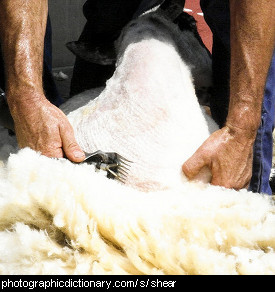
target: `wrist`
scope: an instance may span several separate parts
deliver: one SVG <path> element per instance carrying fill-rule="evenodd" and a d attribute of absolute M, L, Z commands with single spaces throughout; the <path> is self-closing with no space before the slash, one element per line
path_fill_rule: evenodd
<path fill-rule="evenodd" d="M 243 133 L 247 138 L 252 137 L 254 140 L 261 121 L 262 104 L 262 100 L 258 94 L 246 94 L 248 93 L 235 93 L 234 96 L 230 96 L 230 101 L 228 115 L 226 121 L 226 125 L 235 130 Z"/>
<path fill-rule="evenodd" d="M 230 122 L 226 122 L 225 128 L 227 128 L 227 130 L 231 137 L 232 137 L 241 144 L 248 147 L 252 147 L 255 141 L 256 136 L 257 132 L 258 131 L 251 127 L 243 128 L 239 127 L 238 125 L 232 124 Z"/>
<path fill-rule="evenodd" d="M 19 111 L 25 111 L 34 107 L 35 104 L 39 104 L 40 103 L 44 100 L 46 100 L 46 98 L 42 90 L 36 90 L 29 88 L 23 88 L 25 89 L 15 90 L 7 90 L 6 95 L 9 108 L 12 114 Z"/>

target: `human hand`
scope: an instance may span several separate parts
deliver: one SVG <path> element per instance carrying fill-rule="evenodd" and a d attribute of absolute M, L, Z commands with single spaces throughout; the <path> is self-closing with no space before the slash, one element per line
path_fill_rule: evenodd
<path fill-rule="evenodd" d="M 212 173 L 211 184 L 216 185 L 223 186 L 227 188 L 240 189 L 248 187 L 252 173 L 252 163 L 254 138 L 249 135 L 242 130 L 227 126 L 213 133 L 198 149 L 191 158 L 190 158 L 183 164 L 182 169 L 187 178 L 194 179 L 204 167 L 208 167 Z"/>
<path fill-rule="evenodd" d="M 50 157 L 60 158 L 65 156 L 72 161 L 77 162 L 81 162 L 84 158 L 84 154 L 80 147 L 77 143 L 74 134 L 73 129 L 66 116 L 63 112 L 52 104 L 42 95 L 31 98 L 27 100 L 23 99 L 17 99 L 17 102 L 13 104 L 10 108 L 14 121 L 16 137 L 20 148 L 29 147 L 36 151 L 40 152 L 44 155 Z"/>

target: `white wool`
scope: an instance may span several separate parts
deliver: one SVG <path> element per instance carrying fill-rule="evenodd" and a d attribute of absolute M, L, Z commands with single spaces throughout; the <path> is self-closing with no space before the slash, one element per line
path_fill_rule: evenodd
<path fill-rule="evenodd" d="M 71 274 L 275 274 L 275 215 L 273 206 L 267 197 L 245 191 L 235 191 L 203 184 L 184 183 L 181 188 L 145 193 L 107 179 L 104 174 L 95 172 L 93 166 L 72 164 L 68 161 L 51 159 L 41 156 L 28 148 L 11 156 L 6 169 L 1 176 L 1 231 L 0 251 L 2 256 L 0 260 L 0 273 Z"/>
<path fill-rule="evenodd" d="M 271 198 L 261 194 L 254 194 L 245 190 L 237 191 L 209 185 L 209 173 L 204 173 L 194 182 L 188 182 L 181 171 L 181 165 L 217 127 L 198 104 L 188 66 L 183 62 L 172 44 L 153 39 L 148 39 L 129 45 L 118 62 L 117 70 L 104 89 L 87 92 L 72 99 L 62 107 L 71 122 L 80 146 L 87 151 L 101 150 L 117 152 L 133 161 L 125 185 L 106 178 L 106 173 L 96 171 L 94 166 L 85 164 L 77 165 L 65 159 L 50 159 L 27 148 L 17 152 L 15 137 L 10 137 L 5 129 L 0 129 L 0 274 L 64 274 L 69 275 L 130 274 L 139 275 L 198 274 L 275 274 L 275 209 Z"/>

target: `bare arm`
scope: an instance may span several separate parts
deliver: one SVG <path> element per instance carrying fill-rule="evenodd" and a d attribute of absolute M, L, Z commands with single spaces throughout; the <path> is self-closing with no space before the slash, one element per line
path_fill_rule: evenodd
<path fill-rule="evenodd" d="M 7 101 L 14 120 L 17 139 L 20 147 L 29 147 L 50 157 L 62 157 L 65 155 L 73 161 L 81 161 L 83 153 L 75 141 L 73 130 L 66 117 L 60 110 L 49 102 L 44 95 L 42 83 L 44 38 L 48 11 L 48 0 L 0 0 L 0 16 L 1 26 L 0 31 L 2 51 L 5 65 Z"/>
<path fill-rule="evenodd" d="M 260 0 L 256 1 L 244 0 L 240 1 L 236 0 L 230 0 L 231 20 L 231 53 L 230 98 L 229 111 L 225 127 L 214 133 L 209 137 L 197 151 L 183 166 L 183 170 L 187 177 L 191 179 L 195 177 L 202 168 L 206 166 L 212 171 L 212 184 L 238 189 L 246 187 L 251 179 L 253 146 L 261 118 L 261 110 L 266 79 L 274 48 L 275 36 L 275 4 L 274 0 Z"/>
<path fill-rule="evenodd" d="M 231 18 L 231 73 L 230 86 L 231 94 L 230 99 L 229 112 L 226 124 L 231 127 L 247 130 L 247 134 L 254 137 L 259 126 L 261 117 L 261 110 L 266 80 L 273 52 L 275 39 L 275 2 L 271 0 L 252 1 L 246 0 L 244 1 L 230 0 Z"/>

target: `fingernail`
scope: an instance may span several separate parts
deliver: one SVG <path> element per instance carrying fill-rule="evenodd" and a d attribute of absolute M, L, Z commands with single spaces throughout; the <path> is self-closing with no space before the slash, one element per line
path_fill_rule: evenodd
<path fill-rule="evenodd" d="M 73 152 L 75 158 L 80 158 L 84 156 L 84 153 L 81 151 L 77 150 Z"/>

